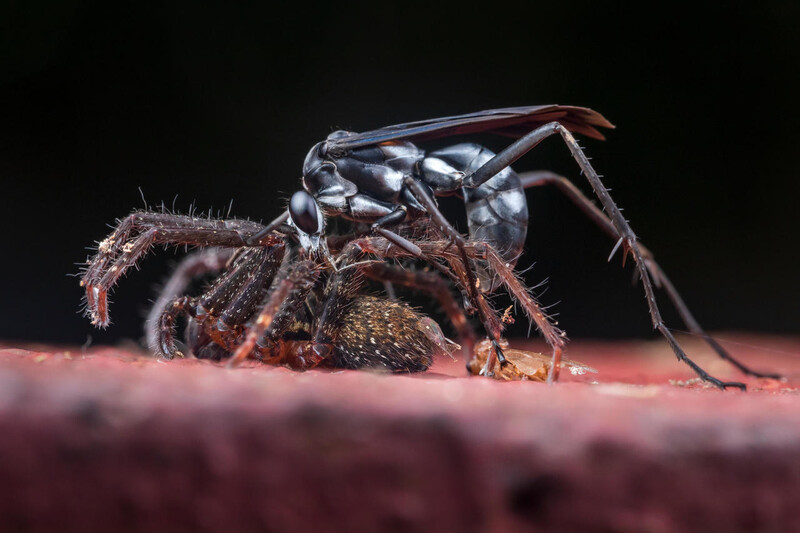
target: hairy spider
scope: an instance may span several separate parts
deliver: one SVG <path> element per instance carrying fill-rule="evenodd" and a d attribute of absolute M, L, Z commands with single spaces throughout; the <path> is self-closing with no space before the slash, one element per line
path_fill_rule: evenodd
<path fill-rule="evenodd" d="M 258 328 L 256 299 L 241 299 L 232 305 L 236 293 L 264 297 L 270 290 L 260 269 L 252 251 L 242 249 L 207 291 L 198 298 L 177 297 L 189 284 L 191 278 L 201 274 L 218 271 L 225 267 L 217 261 L 226 254 L 214 249 L 204 250 L 189 256 L 179 265 L 148 318 L 148 338 L 155 351 L 166 355 L 176 353 L 172 339 L 176 314 L 185 313 L 190 319 L 186 339 L 192 352 L 200 358 L 225 359 L 236 353 L 230 364 L 237 364 L 244 356 L 301 370 L 318 366 L 337 368 L 371 368 L 413 372 L 427 369 L 437 354 L 450 354 L 457 345 L 446 339 L 436 323 L 402 302 L 364 294 L 362 290 L 365 276 L 395 278 L 400 283 L 429 289 L 465 327 L 463 336 L 473 343 L 475 338 L 441 279 L 430 274 L 402 271 L 380 262 L 353 262 L 361 252 L 351 245 L 345 253 L 337 256 L 336 268 L 301 270 L 291 282 L 295 287 L 288 292 L 285 305 L 268 327 Z M 249 350 L 239 349 L 249 336 L 256 340 Z M 210 305 L 228 306 L 222 313 L 208 311 Z M 249 277 L 249 286 L 241 281 Z"/>
<path fill-rule="evenodd" d="M 408 270 L 379 261 L 357 261 L 364 250 L 350 244 L 333 257 L 327 249 L 327 243 L 318 239 L 321 230 L 308 235 L 295 222 L 305 211 L 290 207 L 294 215 L 291 224 L 278 227 L 259 246 L 242 246 L 242 240 L 264 228 L 259 224 L 241 221 L 221 221 L 137 211 L 122 221 L 112 235 L 99 244 L 97 255 L 91 260 L 82 280 L 87 296 L 87 310 L 95 324 L 108 324 L 107 294 L 119 278 L 154 244 L 190 244 L 207 247 L 186 257 L 166 285 L 148 317 L 147 338 L 152 351 L 167 358 L 182 355 L 174 342 L 175 319 L 182 314 L 188 316 L 187 341 L 192 352 L 200 358 L 229 358 L 232 365 L 247 357 L 301 369 L 320 365 L 341 368 L 382 368 L 394 371 L 418 371 L 427 369 L 434 355 L 453 351 L 436 323 L 401 302 L 367 295 L 361 291 L 364 277 L 385 280 L 426 291 L 435 296 L 469 348 L 476 338 L 444 279 L 432 273 Z M 211 273 L 219 274 L 209 288 L 196 298 L 184 294 L 194 277 Z M 295 244 L 294 239 L 316 243 L 310 253 Z"/>

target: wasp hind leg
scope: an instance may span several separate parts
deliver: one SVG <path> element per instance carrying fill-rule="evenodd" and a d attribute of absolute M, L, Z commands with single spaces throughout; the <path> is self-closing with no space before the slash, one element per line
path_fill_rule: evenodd
<path fill-rule="evenodd" d="M 664 322 L 656 301 L 651 275 L 646 265 L 644 254 L 635 235 L 598 175 L 572 134 L 563 126 L 557 122 L 551 122 L 540 127 L 520 138 L 473 173 L 464 179 L 464 186 L 470 188 L 478 187 L 498 172 L 513 163 L 546 138 L 555 134 L 559 134 L 601 203 L 618 237 L 617 245 L 614 250 L 623 247 L 623 262 L 629 253 L 633 258 L 644 290 L 653 328 L 659 331 L 668 342 L 677 358 L 695 371 L 700 378 L 722 389 L 735 388 L 746 390 L 746 385 L 740 382 L 729 382 L 720 380 L 710 375 L 688 357 Z"/>
<path fill-rule="evenodd" d="M 703 338 L 720 357 L 730 363 L 744 373 L 754 377 L 778 379 L 782 378 L 781 374 L 755 371 L 733 357 L 719 343 L 706 333 L 694 317 L 675 287 L 660 266 L 655 260 L 652 253 L 644 246 L 639 244 L 645 263 L 655 285 L 664 291 L 678 313 L 682 321 L 691 332 Z M 552 185 L 571 201 L 589 218 L 607 234 L 617 242 L 620 236 L 610 219 L 568 179 L 549 171 L 533 171 L 519 174 L 524 188 L 545 185 Z"/>

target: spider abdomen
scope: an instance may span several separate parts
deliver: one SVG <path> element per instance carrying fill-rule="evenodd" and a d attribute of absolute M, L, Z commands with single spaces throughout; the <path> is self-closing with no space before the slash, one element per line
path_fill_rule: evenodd
<path fill-rule="evenodd" d="M 339 368 L 381 368 L 396 372 L 406 371 L 413 372 L 424 371 L 432 364 L 434 354 L 442 350 L 432 338 L 430 320 L 405 304 L 371 296 L 357 296 L 351 303 L 347 312 L 343 314 L 340 323 L 336 325 L 333 353 L 328 362 L 331 366 Z"/>

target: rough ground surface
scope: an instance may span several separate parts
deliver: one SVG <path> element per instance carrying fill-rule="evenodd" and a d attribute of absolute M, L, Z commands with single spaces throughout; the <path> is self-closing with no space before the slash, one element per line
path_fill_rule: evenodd
<path fill-rule="evenodd" d="M 24 531 L 158 530 L 387 531 L 433 529 L 447 531 L 555 530 L 704 531 L 800 531 L 800 376 L 800 342 L 794 339 L 738 336 L 734 339 L 757 347 L 728 345 L 735 354 L 757 367 L 785 372 L 788 381 L 746 379 L 751 392 L 722 392 L 695 384 L 670 384 L 670 380 L 690 380 L 693 374 L 676 362 L 665 343 L 573 343 L 568 355 L 599 370 L 599 374 L 566 378 L 558 386 L 464 377 L 463 362 L 439 361 L 430 372 L 414 376 L 380 375 L 361 372 L 296 372 L 251 364 L 236 370 L 194 360 L 160 362 L 134 350 L 107 347 L 87 350 L 5 346 L 0 356 L 0 529 Z M 713 358 L 701 344 L 689 339 L 686 346 L 713 375 L 739 379 L 735 372 Z"/>

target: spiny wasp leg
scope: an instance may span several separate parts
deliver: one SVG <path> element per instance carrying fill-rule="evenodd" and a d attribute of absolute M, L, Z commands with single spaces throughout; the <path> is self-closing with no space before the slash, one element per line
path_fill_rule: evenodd
<path fill-rule="evenodd" d="M 723 382 L 709 375 L 688 357 L 666 327 L 657 304 L 650 274 L 641 248 L 631 228 L 572 134 L 563 126 L 557 122 L 552 122 L 539 127 L 516 141 L 464 180 L 465 187 L 476 187 L 504 168 L 510 165 L 546 138 L 555 134 L 560 135 L 603 206 L 623 247 L 623 259 L 630 253 L 634 260 L 644 289 L 653 327 L 666 338 L 677 358 L 691 367 L 701 378 L 723 389 L 730 387 L 745 388 L 744 384 L 736 382 Z"/>
<path fill-rule="evenodd" d="M 695 318 L 667 275 L 656 261 L 652 253 L 644 246 L 639 244 L 645 263 L 655 285 L 663 290 L 671 302 L 689 331 L 703 338 L 722 359 L 726 360 L 747 375 L 760 378 L 781 379 L 781 374 L 755 371 L 733 357 L 714 339 L 706 333 Z M 620 236 L 610 219 L 568 179 L 549 171 L 534 171 L 519 173 L 524 188 L 546 185 L 552 185 L 578 207 L 581 211 L 607 234 L 616 241 Z"/>

